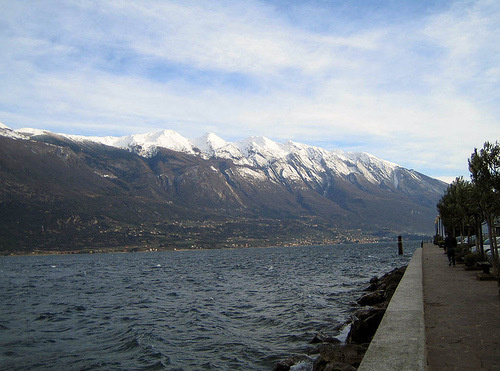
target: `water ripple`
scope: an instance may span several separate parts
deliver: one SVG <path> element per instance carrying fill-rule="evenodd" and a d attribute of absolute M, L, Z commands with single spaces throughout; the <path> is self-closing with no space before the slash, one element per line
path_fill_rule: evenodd
<path fill-rule="evenodd" d="M 411 246 L 404 246 L 409 254 L 403 257 L 397 256 L 397 247 L 392 245 L 344 245 L 332 246 L 230 250 L 218 250 L 128 254 L 0 257 L 0 369 L 11 370 L 37 369 L 94 370 L 165 370 L 228 370 L 271 369 L 278 360 L 291 354 L 305 351 L 314 334 L 320 331 L 336 336 L 341 335 L 338 325 L 345 320 L 354 308 L 350 305 L 366 286 L 366 282 L 374 275 L 380 275 L 407 262 L 412 252 Z"/>

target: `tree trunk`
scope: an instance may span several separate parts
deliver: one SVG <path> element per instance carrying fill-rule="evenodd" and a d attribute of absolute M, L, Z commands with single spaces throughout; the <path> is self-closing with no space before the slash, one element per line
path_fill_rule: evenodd
<path fill-rule="evenodd" d="M 499 271 L 499 266 L 498 268 L 499 261 L 498 248 L 496 238 L 496 232 L 494 218 L 492 218 L 492 238 L 490 238 L 490 245 L 492 256 L 493 265 L 495 269 L 494 270 L 494 274 L 498 275 Z"/>
<path fill-rule="evenodd" d="M 477 225 L 477 232 L 476 247 L 476 251 L 480 251 L 481 260 L 485 258 L 484 246 L 483 242 L 482 224 L 482 220 L 478 220 Z M 479 250 L 478 248 L 479 246 Z"/>
<path fill-rule="evenodd" d="M 488 213 L 487 216 L 486 220 L 488 225 L 488 230 L 490 242 L 490 250 L 492 259 L 493 270 L 493 274 L 497 275 L 498 273 L 498 269 L 497 265 L 498 261 L 497 257 L 496 238 L 495 232 L 494 229 L 494 224 L 492 215 Z"/>

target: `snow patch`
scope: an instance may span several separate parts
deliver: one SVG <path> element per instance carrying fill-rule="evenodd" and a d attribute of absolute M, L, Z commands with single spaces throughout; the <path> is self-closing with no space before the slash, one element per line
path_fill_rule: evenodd
<path fill-rule="evenodd" d="M 94 171 L 94 173 L 104 178 L 117 179 L 117 177 L 113 174 L 107 174 L 96 171 Z"/>
<path fill-rule="evenodd" d="M 50 131 L 33 128 L 20 128 L 22 129 L 17 129 L 16 132 L 23 135 L 29 136 L 46 135 L 51 134 L 51 132 Z"/>
<path fill-rule="evenodd" d="M 237 170 L 241 176 L 245 177 L 249 177 L 255 179 L 263 181 L 265 181 L 267 178 L 266 174 L 260 171 L 255 170 L 247 167 L 239 167 Z"/>
<path fill-rule="evenodd" d="M 394 172 L 393 179 L 393 183 L 395 188 L 398 188 L 399 182 L 399 178 L 398 180 L 397 174 L 398 173 Z"/>

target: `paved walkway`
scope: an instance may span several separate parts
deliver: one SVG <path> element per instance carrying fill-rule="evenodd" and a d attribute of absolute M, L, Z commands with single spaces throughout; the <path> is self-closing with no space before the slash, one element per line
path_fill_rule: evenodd
<path fill-rule="evenodd" d="M 444 250 L 432 244 L 424 244 L 423 254 L 424 305 L 428 371 L 469 370 L 483 370 L 500 371 L 500 303 L 499 288 L 496 281 L 480 281 L 475 278 L 478 271 L 466 271 L 463 265 L 449 266 Z"/>

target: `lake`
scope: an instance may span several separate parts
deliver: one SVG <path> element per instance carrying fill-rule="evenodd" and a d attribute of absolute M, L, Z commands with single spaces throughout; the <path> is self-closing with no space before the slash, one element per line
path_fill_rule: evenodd
<path fill-rule="evenodd" d="M 217 250 L 179 251 L 140 253 L 0 257 L 0 370 L 95 370 L 271 370 L 276 362 L 293 354 L 305 352 L 311 347 L 309 343 L 318 331 L 341 336 L 336 328 L 346 320 L 354 309 L 353 303 L 362 293 L 371 277 L 385 273 L 408 262 L 419 242 L 405 242 L 405 254 L 399 257 L 395 243 L 390 243 Z"/>

